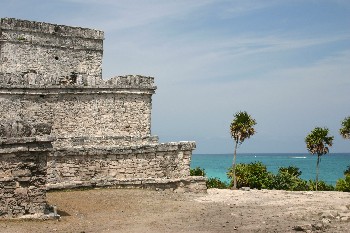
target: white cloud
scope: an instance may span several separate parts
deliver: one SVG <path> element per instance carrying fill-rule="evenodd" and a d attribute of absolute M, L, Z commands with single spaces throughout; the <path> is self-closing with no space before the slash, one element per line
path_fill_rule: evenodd
<path fill-rule="evenodd" d="M 99 23 L 104 29 L 109 31 L 118 30 L 131 29 L 129 28 L 142 27 L 157 22 L 161 22 L 170 18 L 181 18 L 189 15 L 202 7 L 212 4 L 215 0 L 199 0 L 187 1 L 183 0 L 175 1 L 162 1 L 158 0 L 146 1 L 135 1 L 121 0 L 119 1 L 105 0 L 63 0 L 69 2 L 80 3 L 91 7 L 98 6 L 94 8 L 95 12 L 100 17 Z"/>

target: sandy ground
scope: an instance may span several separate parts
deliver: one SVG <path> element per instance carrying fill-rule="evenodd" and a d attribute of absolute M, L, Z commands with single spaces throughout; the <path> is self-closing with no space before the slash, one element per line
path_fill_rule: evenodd
<path fill-rule="evenodd" d="M 93 190 L 53 192 L 48 193 L 48 203 L 57 205 L 61 219 L 41 221 L 37 220 L 0 220 L 0 232 L 78 232 L 82 233 L 95 232 L 293 232 L 297 230 L 309 232 L 350 232 L 350 193 L 332 192 L 293 192 L 268 190 L 252 190 L 248 191 L 236 190 L 226 190 L 210 189 L 207 194 L 181 194 L 168 191 L 157 191 L 133 189 L 91 189 Z"/>

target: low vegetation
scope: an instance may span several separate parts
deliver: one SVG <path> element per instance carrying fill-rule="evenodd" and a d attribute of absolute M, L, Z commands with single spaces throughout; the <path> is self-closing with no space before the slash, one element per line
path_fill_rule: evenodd
<path fill-rule="evenodd" d="M 206 176 L 205 170 L 199 167 L 197 167 L 193 169 L 190 169 L 190 176 Z"/>
<path fill-rule="evenodd" d="M 269 189 L 293 191 L 335 191 L 333 190 L 339 191 L 350 192 L 350 166 L 344 171 L 345 179 L 339 179 L 335 187 L 322 181 L 317 181 L 317 190 L 316 189 L 316 182 L 312 180 L 307 181 L 300 178 L 302 173 L 299 168 L 292 166 L 279 168 L 278 173 L 274 174 L 268 171 L 266 166 L 261 162 L 254 162 L 247 164 L 237 164 L 236 168 L 237 188 L 248 187 L 252 189 Z M 207 188 L 216 188 L 223 189 L 232 187 L 234 183 L 233 178 L 233 171 L 231 167 L 227 173 L 228 177 L 231 181 L 229 185 L 218 178 L 208 178 L 207 183 Z M 199 167 L 191 170 L 191 175 L 200 176 L 206 176 L 205 170 Z"/>
<path fill-rule="evenodd" d="M 256 163 L 242 164 L 237 164 L 236 166 L 236 170 L 237 188 L 246 187 L 248 187 L 260 189 L 268 189 L 271 187 L 273 180 L 273 174 L 270 172 L 268 172 L 266 167 L 263 163 L 259 162 L 254 162 Z M 231 180 L 230 186 L 233 186 L 234 175 L 233 170 L 234 169 L 230 168 L 227 174 L 229 179 Z"/>
<path fill-rule="evenodd" d="M 221 181 L 220 179 L 216 177 L 217 178 L 208 178 L 207 183 L 206 181 L 207 187 L 208 188 L 215 188 L 222 189 L 226 189 L 230 186 L 225 182 Z"/>
<path fill-rule="evenodd" d="M 349 192 L 350 192 L 350 175 L 346 175 L 344 179 L 340 179 L 337 181 L 335 189 L 338 191 Z"/>
<path fill-rule="evenodd" d="M 335 189 L 338 191 L 349 192 L 350 192 L 350 164 L 344 172 L 345 179 L 344 177 L 344 179 L 340 179 L 337 181 Z"/>
<path fill-rule="evenodd" d="M 297 167 L 293 166 L 288 166 L 290 167 L 283 167 L 279 168 L 277 175 L 273 176 L 273 180 L 272 187 L 273 188 L 280 190 L 298 191 L 307 190 L 308 186 L 307 181 L 304 180 L 299 177 L 303 173 Z"/>
<path fill-rule="evenodd" d="M 271 172 L 269 172 L 264 164 L 260 162 L 253 162 L 248 164 L 238 164 L 236 168 L 237 184 L 237 188 L 243 187 L 247 187 L 259 189 L 274 189 L 278 190 L 299 191 L 316 191 L 316 182 L 311 180 L 307 181 L 300 178 L 300 176 L 302 173 L 297 167 L 293 166 L 285 167 L 281 167 L 276 175 Z M 335 189 L 332 185 L 327 184 L 323 181 L 317 181 L 317 190 L 324 191 L 331 191 Z M 232 169 L 229 169 L 227 174 L 230 179 L 232 178 Z"/>
<path fill-rule="evenodd" d="M 335 187 L 331 185 L 326 183 L 323 181 L 318 181 L 316 185 L 316 182 L 312 180 L 309 180 L 308 185 L 308 189 L 306 190 L 311 191 L 334 191 L 335 189 Z"/>
<path fill-rule="evenodd" d="M 216 177 L 217 178 L 208 178 L 206 183 L 207 187 L 208 188 L 212 188 L 225 189 L 229 187 L 229 185 L 225 182 L 221 181 L 220 179 Z M 201 167 L 197 167 L 193 169 L 190 169 L 190 175 L 193 176 L 206 176 L 205 169 L 199 168 Z"/>

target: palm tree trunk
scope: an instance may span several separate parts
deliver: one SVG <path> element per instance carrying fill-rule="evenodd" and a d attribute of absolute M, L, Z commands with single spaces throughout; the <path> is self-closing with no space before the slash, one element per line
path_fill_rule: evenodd
<path fill-rule="evenodd" d="M 232 168 L 233 166 L 233 176 L 234 182 L 233 189 L 237 189 L 237 185 L 236 170 L 236 153 L 238 144 L 238 140 L 236 140 L 235 143 L 234 154 L 233 163 Z"/>
<path fill-rule="evenodd" d="M 319 163 L 320 157 L 318 154 L 317 161 L 316 176 L 316 192 L 318 189 L 318 182 L 319 168 Z"/>

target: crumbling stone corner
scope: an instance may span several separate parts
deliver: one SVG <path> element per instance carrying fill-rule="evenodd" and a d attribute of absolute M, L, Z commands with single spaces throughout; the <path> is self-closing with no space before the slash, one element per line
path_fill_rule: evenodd
<path fill-rule="evenodd" d="M 14 121 L 12 122 L 0 122 L 0 218 L 28 218 L 26 217 L 39 218 L 48 217 L 50 207 L 46 203 L 46 181 L 47 159 L 48 153 L 53 150 L 51 143 L 54 139 L 50 136 L 41 134 L 40 130 L 42 126 L 49 128 L 51 127 L 46 125 L 32 126 L 23 122 Z"/>

